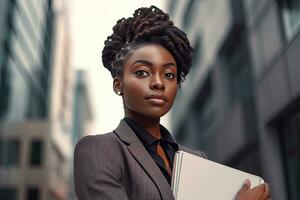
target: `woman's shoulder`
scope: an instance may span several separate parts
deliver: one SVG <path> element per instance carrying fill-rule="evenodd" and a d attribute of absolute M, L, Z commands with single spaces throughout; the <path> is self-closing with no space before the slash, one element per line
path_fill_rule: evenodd
<path fill-rule="evenodd" d="M 123 154 L 124 148 L 120 141 L 114 133 L 111 132 L 106 134 L 90 135 L 85 136 L 80 139 L 77 143 L 75 147 L 74 154 L 74 168 L 78 175 L 85 174 L 80 177 L 87 175 L 89 179 L 92 176 L 96 176 L 96 174 L 100 172 L 104 174 L 107 173 L 112 173 L 117 177 L 121 177 L 121 170 L 124 165 L 124 158 Z"/>
<path fill-rule="evenodd" d="M 84 149 L 92 149 L 101 150 L 101 149 L 105 150 L 109 149 L 113 149 L 113 148 L 121 145 L 121 142 L 114 132 L 108 132 L 110 133 L 91 135 L 87 135 L 81 138 L 77 143 L 75 147 L 75 151 L 79 149 L 81 150 Z"/>
<path fill-rule="evenodd" d="M 105 146 L 110 145 L 119 141 L 118 137 L 116 136 L 114 132 L 108 132 L 110 133 L 101 134 L 87 135 L 80 138 L 76 145 L 77 146 L 84 146 L 97 145 L 97 146 L 101 144 L 101 146 L 103 145 Z"/>
<path fill-rule="evenodd" d="M 98 159 L 107 160 L 111 160 L 114 158 L 120 158 L 121 160 L 122 154 L 122 153 L 125 149 L 122 143 L 119 138 L 118 138 L 114 132 L 109 132 L 111 133 L 92 135 L 88 135 L 81 138 L 77 143 L 75 147 L 74 154 L 75 158 L 78 157 L 80 158 L 85 157 L 85 159 L 91 159 L 97 157 Z"/>

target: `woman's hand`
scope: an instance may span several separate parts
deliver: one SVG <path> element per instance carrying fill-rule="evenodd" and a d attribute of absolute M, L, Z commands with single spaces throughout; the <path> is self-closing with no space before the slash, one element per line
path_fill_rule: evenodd
<path fill-rule="evenodd" d="M 257 186 L 251 189 L 250 190 L 251 185 L 250 181 L 247 179 L 244 183 L 244 184 L 238 193 L 237 192 L 236 200 L 271 200 L 270 194 L 270 190 L 268 184 L 265 183 Z"/>

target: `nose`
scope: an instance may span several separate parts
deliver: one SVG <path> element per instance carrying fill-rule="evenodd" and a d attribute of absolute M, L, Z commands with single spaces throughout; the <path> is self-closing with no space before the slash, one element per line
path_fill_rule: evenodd
<path fill-rule="evenodd" d="M 162 92 L 165 88 L 165 85 L 162 79 L 158 73 L 157 75 L 153 76 L 153 77 L 150 84 L 150 88 L 153 90 L 162 90 Z"/>

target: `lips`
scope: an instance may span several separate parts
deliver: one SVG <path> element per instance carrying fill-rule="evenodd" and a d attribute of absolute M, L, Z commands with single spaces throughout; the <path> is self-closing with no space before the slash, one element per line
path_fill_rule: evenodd
<path fill-rule="evenodd" d="M 167 99 L 164 95 L 156 94 L 152 94 L 154 95 L 150 95 L 145 98 L 148 99 L 159 99 L 165 101 L 167 101 Z"/>
<path fill-rule="evenodd" d="M 163 105 L 167 102 L 167 98 L 163 95 L 157 94 L 152 94 L 154 95 L 150 95 L 146 97 L 146 100 L 150 103 L 156 105 Z"/>

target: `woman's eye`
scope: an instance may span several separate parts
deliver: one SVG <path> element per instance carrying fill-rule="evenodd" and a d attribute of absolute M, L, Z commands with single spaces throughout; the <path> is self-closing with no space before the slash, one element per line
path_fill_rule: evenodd
<path fill-rule="evenodd" d="M 149 73 L 147 71 L 143 70 L 139 70 L 134 73 L 138 76 L 136 77 L 145 77 L 149 75 Z"/>
<path fill-rule="evenodd" d="M 166 73 L 165 76 L 167 79 L 171 79 L 170 80 L 175 78 L 177 76 L 173 73 Z"/>

